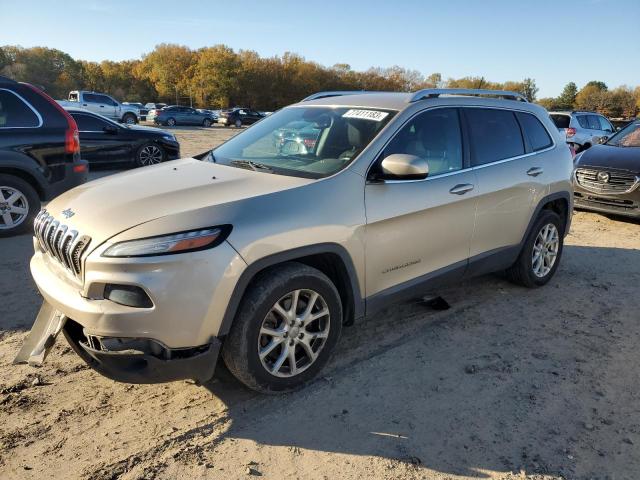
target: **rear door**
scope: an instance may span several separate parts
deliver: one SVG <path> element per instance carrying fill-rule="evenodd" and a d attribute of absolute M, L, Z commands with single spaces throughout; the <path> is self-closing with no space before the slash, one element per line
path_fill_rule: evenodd
<path fill-rule="evenodd" d="M 535 200 L 544 196 L 548 189 L 549 167 L 542 163 L 540 155 L 534 152 L 527 137 L 523 137 L 519 116 L 524 115 L 522 122 L 528 125 L 532 122 L 541 122 L 527 113 L 520 114 L 510 110 L 494 108 L 477 108 L 467 107 L 463 109 L 471 145 L 471 162 L 477 175 L 478 193 L 476 224 L 470 251 L 471 261 L 480 260 L 490 253 L 519 245 L 533 213 Z M 553 145 L 548 133 L 542 126 L 548 140 L 538 151 L 546 150 Z"/>
<path fill-rule="evenodd" d="M 477 198 L 475 173 L 468 167 L 468 157 L 463 147 L 463 138 L 459 112 L 457 108 L 436 108 L 419 113 L 405 124 L 383 151 L 373 169 L 387 156 L 396 153 L 412 154 L 426 159 L 430 170 L 428 177 L 423 180 L 388 180 L 381 182 L 369 181 L 365 188 L 366 222 L 366 296 L 383 298 L 407 287 L 420 285 L 434 277 L 445 278 L 449 281 L 461 278 L 466 267 L 473 230 Z"/>
<path fill-rule="evenodd" d="M 121 127 L 115 125 L 96 116 L 87 114 L 72 112 L 71 114 L 78 126 L 80 135 L 81 153 L 82 158 L 92 163 L 103 163 L 120 162 L 132 160 L 132 142 L 123 137 Z"/>

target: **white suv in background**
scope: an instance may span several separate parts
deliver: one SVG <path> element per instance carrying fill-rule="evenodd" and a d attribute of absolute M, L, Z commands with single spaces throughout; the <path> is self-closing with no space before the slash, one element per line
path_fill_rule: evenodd
<path fill-rule="evenodd" d="M 609 120 L 601 114 L 583 111 L 568 111 L 566 112 L 550 112 L 550 116 L 560 133 L 565 134 L 567 143 L 573 147 L 576 153 L 585 150 L 594 145 L 606 141 L 616 130 Z"/>

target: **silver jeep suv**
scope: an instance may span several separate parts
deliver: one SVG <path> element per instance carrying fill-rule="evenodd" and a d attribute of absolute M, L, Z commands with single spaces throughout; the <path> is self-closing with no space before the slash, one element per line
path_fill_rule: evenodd
<path fill-rule="evenodd" d="M 467 277 L 504 270 L 510 279 L 529 288 L 546 285 L 558 267 L 572 211 L 572 158 L 568 147 L 544 110 L 512 92 L 431 89 L 412 93 L 323 92 L 278 111 L 211 151 L 203 160 L 183 159 L 100 179 L 67 192 L 49 204 L 36 218 L 31 272 L 45 301 L 33 328 L 16 360 L 40 364 L 61 330 L 75 351 L 94 369 L 112 379 L 136 384 L 190 378 L 202 383 L 213 376 L 219 353 L 232 373 L 247 386 L 262 392 L 290 391 L 313 378 L 329 359 L 343 328 L 389 304 L 425 294 Z M 272 139 L 284 129 L 303 131 L 302 139 L 283 149 Z"/>

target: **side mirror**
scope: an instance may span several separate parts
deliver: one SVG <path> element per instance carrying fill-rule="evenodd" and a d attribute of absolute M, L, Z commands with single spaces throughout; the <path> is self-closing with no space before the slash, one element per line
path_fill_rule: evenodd
<path fill-rule="evenodd" d="M 609 138 L 608 136 L 603 136 L 599 138 L 598 141 L 599 144 L 603 144 L 607 142 Z"/>
<path fill-rule="evenodd" d="M 117 134 L 117 128 L 114 126 L 112 126 L 108 125 L 110 126 L 105 126 L 103 129 L 104 132 L 108 134 Z"/>
<path fill-rule="evenodd" d="M 382 175 L 380 179 L 410 180 L 423 179 L 427 177 L 429 172 L 427 161 L 417 156 L 408 154 L 391 154 L 382 160 L 380 166 Z"/>

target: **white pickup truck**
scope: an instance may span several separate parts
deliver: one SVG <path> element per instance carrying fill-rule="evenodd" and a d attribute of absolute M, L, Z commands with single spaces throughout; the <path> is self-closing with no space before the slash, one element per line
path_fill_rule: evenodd
<path fill-rule="evenodd" d="M 82 108 L 104 116 L 113 120 L 127 124 L 135 124 L 139 122 L 139 109 L 132 105 L 125 105 L 120 103 L 108 95 L 101 93 L 89 91 L 71 91 L 68 96 L 68 100 L 61 100 L 57 102 L 63 107 Z"/>

